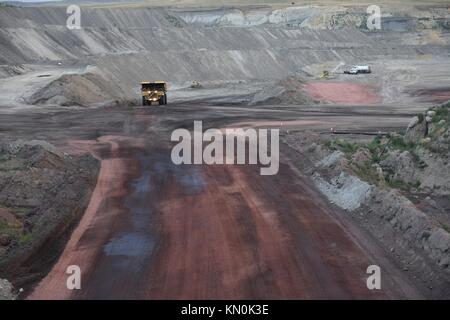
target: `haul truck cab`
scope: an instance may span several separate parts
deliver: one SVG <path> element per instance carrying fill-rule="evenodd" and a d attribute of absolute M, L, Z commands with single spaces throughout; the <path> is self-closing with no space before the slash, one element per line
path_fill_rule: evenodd
<path fill-rule="evenodd" d="M 145 106 L 150 105 L 154 102 L 158 102 L 160 106 L 161 105 L 167 105 L 167 96 L 166 94 L 167 90 L 167 86 L 165 81 L 142 81 L 141 84 L 142 104 Z"/>

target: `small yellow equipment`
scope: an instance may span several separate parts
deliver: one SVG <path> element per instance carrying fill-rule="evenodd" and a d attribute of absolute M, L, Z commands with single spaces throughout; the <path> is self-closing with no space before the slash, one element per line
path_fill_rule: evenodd
<path fill-rule="evenodd" d="M 322 74 L 321 72 L 320 78 L 324 79 L 328 79 L 330 75 L 329 72 L 330 71 L 325 70 L 323 72 L 322 70 Z"/>

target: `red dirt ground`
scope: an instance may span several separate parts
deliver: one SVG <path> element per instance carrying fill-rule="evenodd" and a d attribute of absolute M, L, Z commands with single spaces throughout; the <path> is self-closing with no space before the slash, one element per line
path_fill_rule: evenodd
<path fill-rule="evenodd" d="M 368 85 L 363 84 L 349 83 L 325 82 L 316 82 L 314 83 L 309 83 L 305 85 L 306 92 L 314 99 L 340 104 L 375 104 L 381 102 L 381 97 L 375 93 L 374 88 Z"/>

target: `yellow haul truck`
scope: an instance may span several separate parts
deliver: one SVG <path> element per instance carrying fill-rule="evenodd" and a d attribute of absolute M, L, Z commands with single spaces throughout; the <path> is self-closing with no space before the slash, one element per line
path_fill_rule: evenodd
<path fill-rule="evenodd" d="M 154 82 L 146 81 L 141 82 L 142 104 L 145 106 L 150 105 L 154 102 L 158 102 L 160 106 L 161 105 L 167 105 L 167 94 L 166 96 L 167 88 L 167 84 L 163 81 L 152 81 Z"/>

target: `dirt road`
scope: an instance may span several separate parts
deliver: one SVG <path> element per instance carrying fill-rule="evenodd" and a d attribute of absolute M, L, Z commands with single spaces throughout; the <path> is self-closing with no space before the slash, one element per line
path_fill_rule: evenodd
<path fill-rule="evenodd" d="M 311 187 L 301 179 L 293 179 L 293 172 L 287 165 L 283 165 L 278 176 L 262 178 L 257 170 L 248 166 L 179 167 L 172 164 L 165 150 L 134 150 L 125 145 L 111 143 L 107 158 L 103 159 L 99 181 L 86 214 L 71 239 L 58 263 L 29 298 L 80 298 L 84 299 L 107 298 L 220 298 L 378 298 L 389 297 L 393 292 L 367 290 L 365 268 L 374 263 L 342 226 L 332 217 L 325 203 L 311 196 Z M 70 265 L 79 265 L 82 271 L 82 290 L 72 292 L 66 288 L 66 268 Z"/>
<path fill-rule="evenodd" d="M 305 177 L 292 164 L 293 158 L 286 146 L 281 146 L 281 161 L 279 173 L 274 176 L 259 176 L 259 166 L 216 165 L 212 166 L 174 165 L 170 159 L 169 131 L 176 127 L 189 125 L 190 117 L 198 117 L 202 111 L 206 121 L 212 106 L 176 122 L 174 118 L 185 106 L 174 105 L 170 108 L 111 110 L 107 120 L 96 115 L 98 111 L 63 116 L 71 125 L 60 145 L 68 152 L 90 152 L 101 160 L 101 171 L 90 203 L 80 223 L 73 233 L 59 260 L 50 272 L 29 295 L 28 299 L 215 299 L 234 299 L 333 298 L 346 299 L 415 298 L 421 295 L 387 258 L 377 244 L 320 195 Z M 381 265 L 383 272 L 383 290 L 368 290 L 366 284 L 366 268 L 372 264 Z M 82 273 L 82 289 L 70 291 L 66 286 L 68 265 L 79 265 Z M 293 125 L 318 127 L 327 121 L 316 117 L 314 122 L 293 121 Z M 258 120 L 241 110 L 239 120 L 245 122 Z M 85 123 L 88 117 L 91 128 L 80 130 L 78 124 Z M 211 124 L 227 124 L 231 121 L 209 119 Z M 56 119 L 62 116 L 55 114 L 51 124 L 57 123 Z M 283 112 L 277 111 L 278 116 L 283 119 Z M 117 133 L 105 135 L 108 130 Z M 99 136 L 92 140 L 93 132 Z M 113 122 L 120 117 L 121 123 Z M 47 132 L 57 131 L 50 127 Z M 78 140 L 68 138 L 85 137 Z"/>

